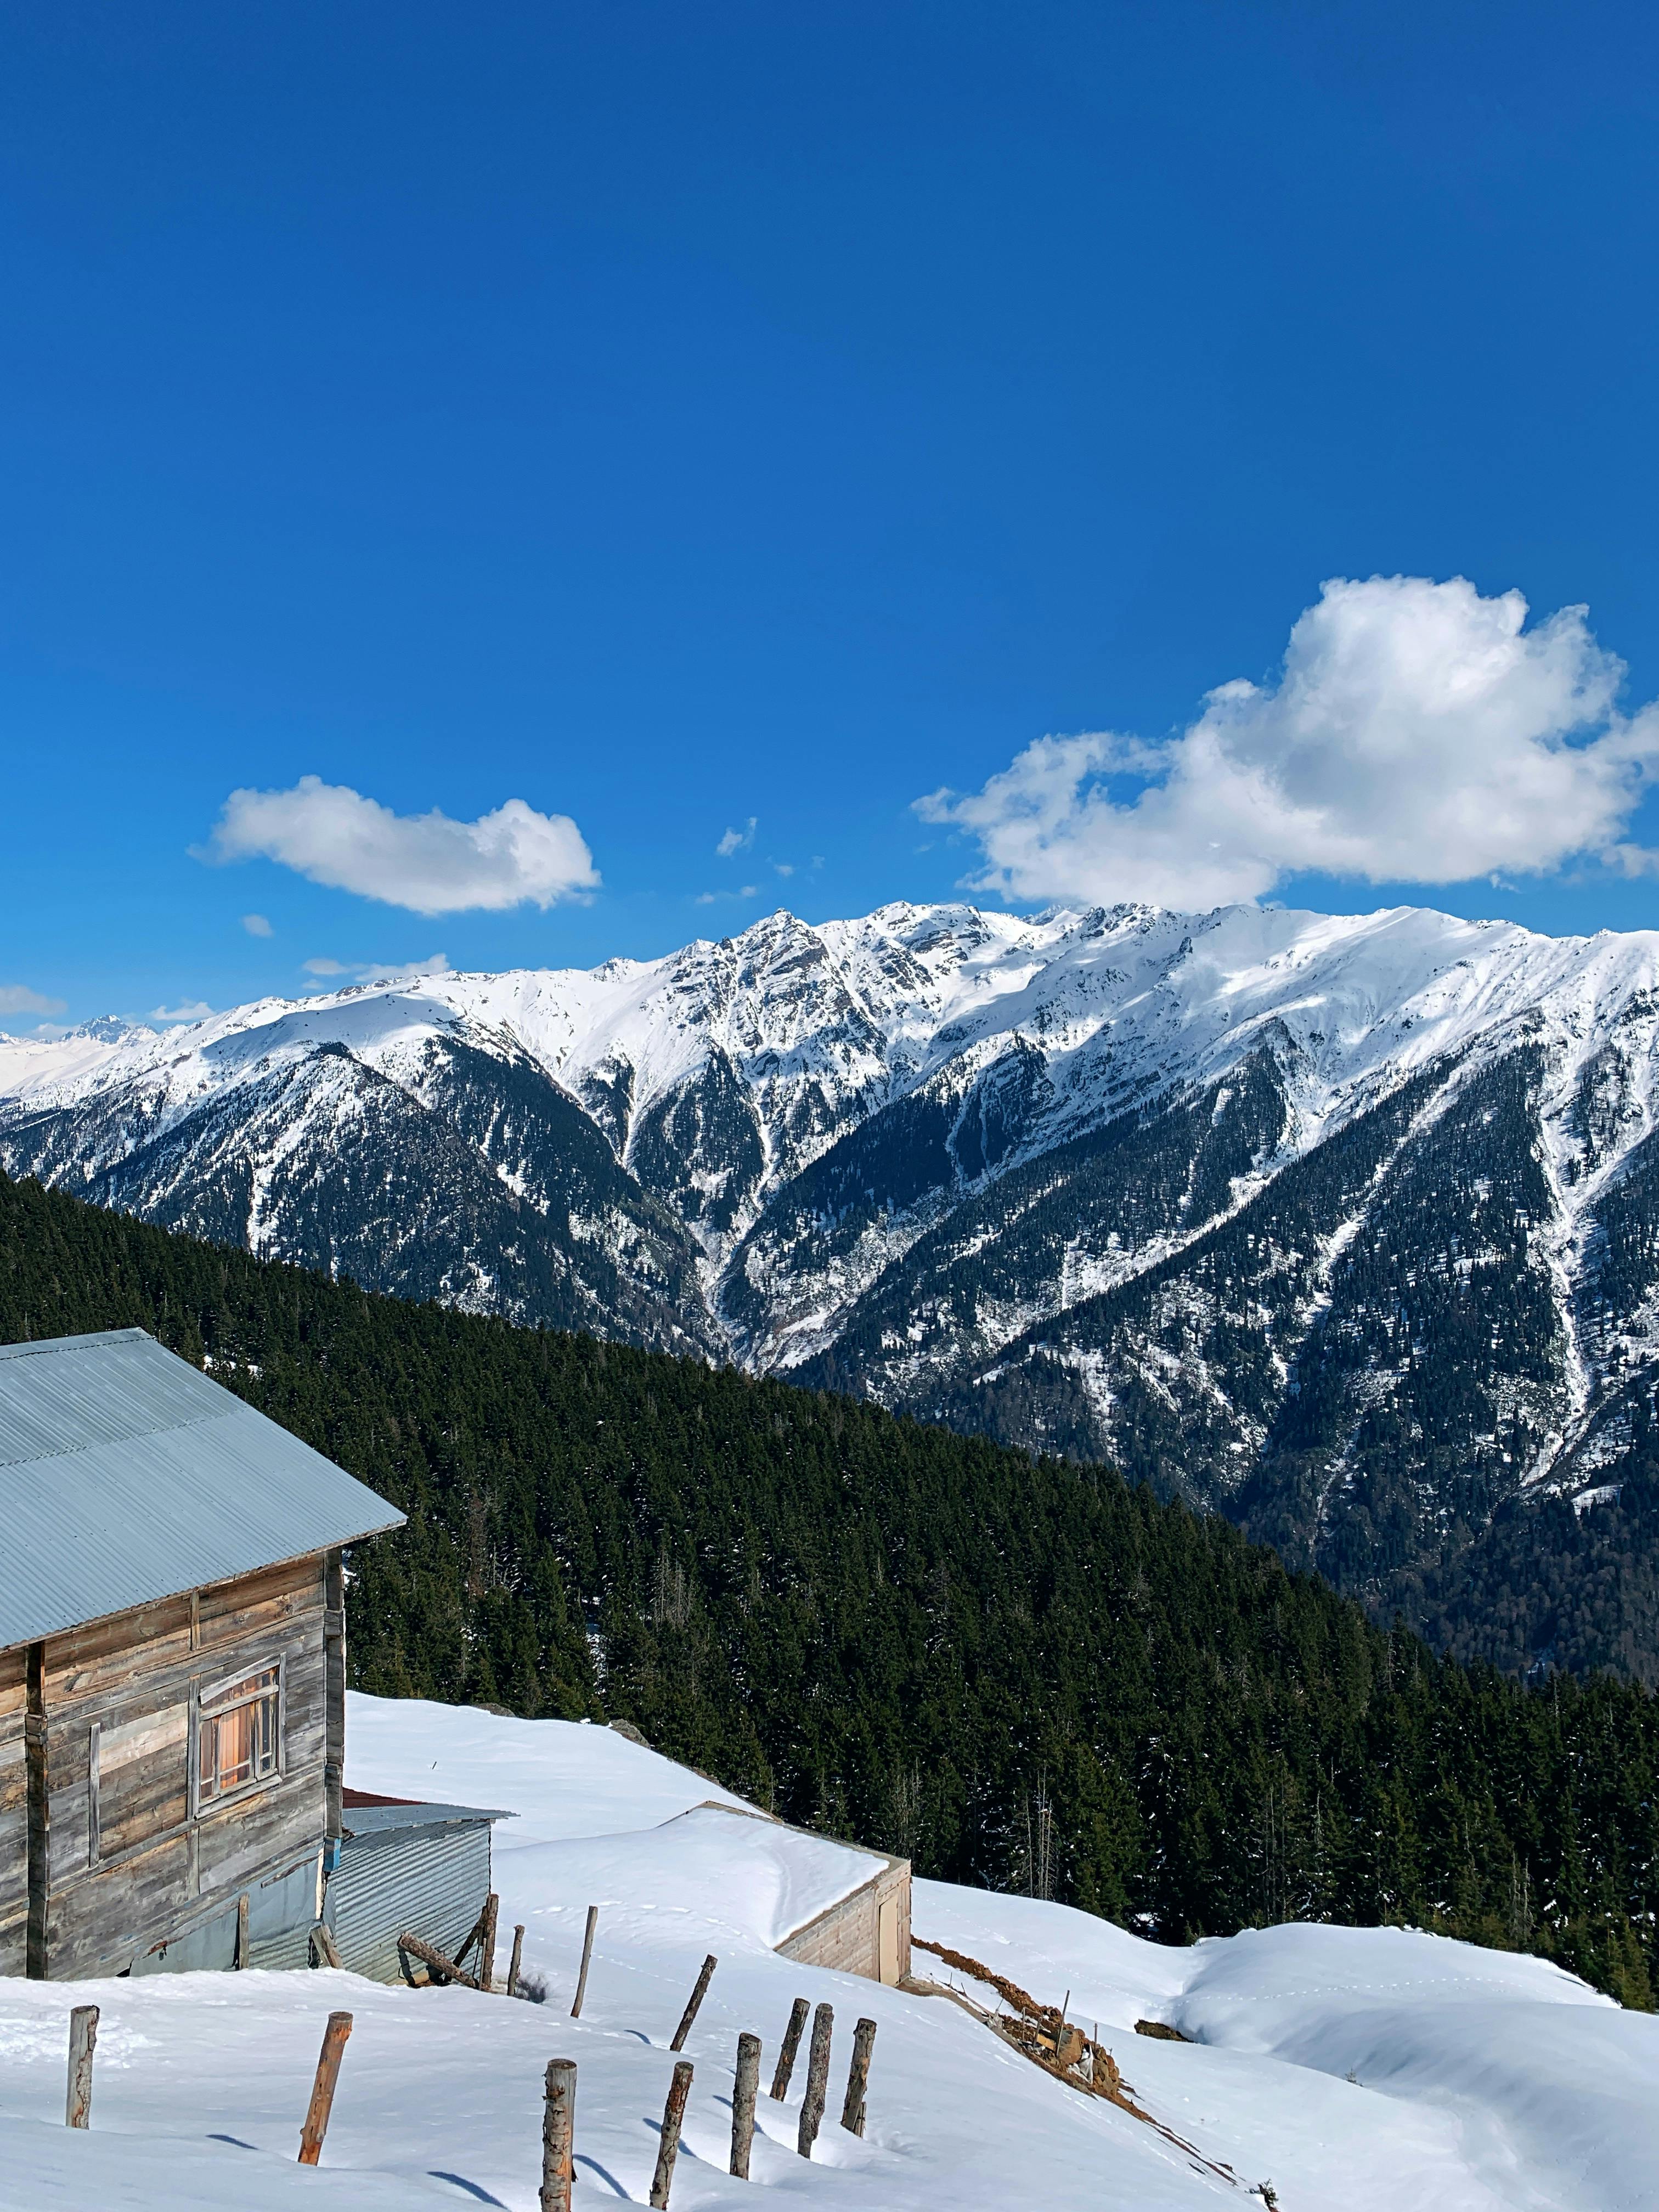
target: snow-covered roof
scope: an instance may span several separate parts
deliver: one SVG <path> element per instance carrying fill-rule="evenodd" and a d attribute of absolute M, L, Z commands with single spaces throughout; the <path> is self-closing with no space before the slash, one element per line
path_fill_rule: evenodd
<path fill-rule="evenodd" d="M 370 1489 L 137 1328 L 0 1347 L 0 1650 L 400 1526 L 404 1517 Z"/>
<path fill-rule="evenodd" d="M 413 1700 L 386 1700 L 350 1692 L 348 1698 L 348 1766 L 356 1790 L 443 1790 L 464 1800 L 510 1805 L 519 1816 L 496 1839 L 498 1875 L 569 1911 L 589 1904 L 684 1919 L 771 1950 L 889 1866 L 886 1855 L 793 1828 L 634 1740 L 601 1725 L 535 1721 Z"/>

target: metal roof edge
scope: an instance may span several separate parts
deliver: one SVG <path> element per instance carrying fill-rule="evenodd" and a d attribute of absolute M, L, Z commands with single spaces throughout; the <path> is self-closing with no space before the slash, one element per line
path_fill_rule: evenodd
<path fill-rule="evenodd" d="M 406 1525 L 407 1516 L 394 1510 L 394 1519 L 333 1542 L 289 1554 L 248 1568 L 238 1574 L 222 1577 L 211 1582 L 161 1591 L 132 1604 L 17 1639 L 0 1646 L 0 1655 L 110 1621 L 190 1595 L 193 1590 L 222 1589 L 259 1574 L 321 1555 L 327 1551 L 343 1548 Z"/>
<path fill-rule="evenodd" d="M 9 1345 L 0 1345 L 0 1361 L 108 1343 L 138 1340 L 157 1344 L 159 1348 L 167 1350 L 148 1331 L 136 1326 L 117 1330 L 100 1331 L 42 1340 L 32 1340 Z M 193 1363 L 185 1360 L 185 1364 L 193 1366 Z"/>

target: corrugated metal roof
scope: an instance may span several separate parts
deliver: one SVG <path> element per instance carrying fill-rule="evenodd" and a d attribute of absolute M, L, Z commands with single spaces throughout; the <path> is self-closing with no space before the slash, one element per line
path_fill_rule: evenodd
<path fill-rule="evenodd" d="M 348 1806 L 343 1814 L 343 1832 L 349 1837 L 366 1839 L 419 1829 L 495 1821 L 517 1816 L 500 1808 L 484 1808 L 428 1802 Z"/>
<path fill-rule="evenodd" d="M 337 1869 L 329 1879 L 324 1910 L 346 1970 L 391 1983 L 402 1979 L 396 1937 L 411 1932 L 453 1956 L 474 1926 L 491 1887 L 490 1826 L 488 1819 L 434 1827 L 396 1831 L 382 1838 L 347 1840 Z"/>
<path fill-rule="evenodd" d="M 138 1329 L 0 1347 L 0 1650 L 401 1525 L 404 1517 L 375 1493 Z"/>

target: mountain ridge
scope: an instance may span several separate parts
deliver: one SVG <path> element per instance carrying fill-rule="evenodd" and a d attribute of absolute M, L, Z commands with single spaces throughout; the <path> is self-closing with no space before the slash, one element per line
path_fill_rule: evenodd
<path fill-rule="evenodd" d="M 1346 917 L 1237 906 L 1188 916 L 1139 905 L 1031 915 L 902 903 L 814 927 L 781 910 L 733 936 L 592 969 L 423 975 L 250 1005 L 168 1033 L 100 1022 L 59 1040 L 0 1040 L 0 1164 L 147 1218 L 398 1291 L 786 1375 L 1036 1449 L 1101 1460 L 1225 1512 L 1380 1607 L 1427 1604 L 1427 1588 L 1509 1502 L 1554 1494 L 1612 1506 L 1659 1377 L 1659 1147 L 1654 1146 L 1659 933 L 1558 939 L 1407 907 Z"/>

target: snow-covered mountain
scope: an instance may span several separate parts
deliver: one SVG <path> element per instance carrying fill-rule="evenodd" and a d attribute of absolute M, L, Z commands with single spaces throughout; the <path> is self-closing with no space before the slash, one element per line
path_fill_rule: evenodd
<path fill-rule="evenodd" d="M 1647 1437 L 1659 1351 L 1659 1152 L 1654 1143 L 1659 933 L 1559 939 L 1413 908 L 1346 918 L 1235 906 L 1199 917 L 1135 907 L 1036 916 L 902 904 L 816 927 L 779 912 L 732 938 L 593 970 L 429 975 L 245 1006 L 167 1033 L 104 1022 L 57 1041 L 0 1041 L 0 1164 L 146 1218 L 351 1275 L 368 1285 L 734 1360 L 1037 1447 L 1110 1459 L 1226 1510 L 1376 1598 L 1434 1569 L 1515 1495 L 1554 1486 L 1586 1500 L 1611 1488 Z"/>

